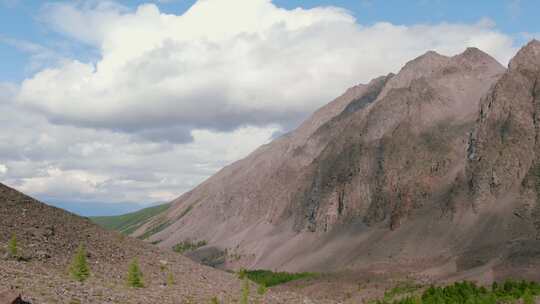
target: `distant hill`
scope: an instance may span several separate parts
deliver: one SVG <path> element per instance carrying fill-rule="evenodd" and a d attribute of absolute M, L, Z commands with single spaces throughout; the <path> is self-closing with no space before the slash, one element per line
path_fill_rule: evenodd
<path fill-rule="evenodd" d="M 104 202 L 96 202 L 94 201 L 90 202 L 84 201 L 80 202 L 76 201 L 59 201 L 45 197 L 41 199 L 51 206 L 57 207 L 78 215 L 85 217 L 93 217 L 114 216 L 123 215 L 129 213 L 135 212 L 148 207 L 164 203 L 162 202 L 141 204 L 133 202 L 122 202 L 118 203 Z"/>
<path fill-rule="evenodd" d="M 115 230 L 124 234 L 130 234 L 140 227 L 146 223 L 154 216 L 160 213 L 164 212 L 170 207 L 170 203 L 150 207 L 134 212 L 116 216 L 105 216 L 89 217 L 93 222 L 107 229 L 111 230 Z"/>

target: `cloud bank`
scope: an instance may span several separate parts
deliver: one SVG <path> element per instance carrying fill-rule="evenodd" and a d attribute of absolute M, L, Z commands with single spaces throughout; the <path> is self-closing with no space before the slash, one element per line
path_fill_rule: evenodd
<path fill-rule="evenodd" d="M 265 126 L 277 123 L 290 127 L 296 124 L 308 114 L 344 91 L 347 87 L 397 69 L 406 61 L 430 49 L 446 54 L 455 54 L 467 46 L 476 46 L 506 62 L 513 52 L 511 39 L 495 31 L 491 23 L 484 21 L 470 25 L 449 24 L 405 26 L 382 23 L 361 27 L 347 11 L 333 7 L 287 10 L 279 8 L 266 0 L 202 0 L 181 16 L 162 14 L 155 4 L 141 5 L 133 12 L 109 2 L 101 2 L 93 6 L 78 4 L 54 4 L 45 7 L 47 20 L 53 28 L 75 39 L 99 48 L 102 58 L 97 63 L 84 63 L 74 60 L 67 61 L 56 68 L 43 70 L 22 83 L 18 101 L 43 113 L 54 122 L 86 127 L 103 128 L 138 134 L 149 139 L 187 142 L 192 140 L 190 133 L 194 129 L 233 130 L 244 125 Z"/>

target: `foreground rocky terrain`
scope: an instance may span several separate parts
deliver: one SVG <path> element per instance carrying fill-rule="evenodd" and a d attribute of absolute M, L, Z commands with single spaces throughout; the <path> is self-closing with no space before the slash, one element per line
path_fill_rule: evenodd
<path fill-rule="evenodd" d="M 451 58 L 430 51 L 406 64 L 396 75 L 390 74 L 353 88 L 315 113 L 296 130 L 255 151 L 248 157 L 225 168 L 194 189 L 175 200 L 167 211 L 154 217 L 133 233 L 167 248 L 183 241 L 207 241 L 207 245 L 190 254 L 194 259 L 219 261 L 221 267 L 232 268 L 242 267 L 289 270 L 328 271 L 368 270 L 378 273 L 408 270 L 418 279 L 434 280 L 473 279 L 487 282 L 511 276 L 540 279 L 540 223 L 538 145 L 538 110 L 540 106 L 540 42 L 534 40 L 524 47 L 506 68 L 480 50 L 471 48 Z"/>
<path fill-rule="evenodd" d="M 85 219 L 56 208 L 48 206 L 10 188 L 0 183 L 0 294 L 7 290 L 12 294 L 22 294 L 24 300 L 35 304 L 60 303 L 210 303 L 211 298 L 216 297 L 220 303 L 236 303 L 241 295 L 242 283 L 235 275 L 200 265 L 181 255 L 170 251 L 164 251 L 138 240 L 110 231 L 105 230 Z M 91 272 L 90 278 L 83 283 L 76 282 L 68 275 L 68 268 L 79 244 L 85 244 Z M 286 292 L 280 293 L 269 292 L 264 297 L 256 295 L 254 286 L 250 288 L 252 300 L 258 299 L 264 303 L 302 303 L 307 297 Z M 138 259 L 142 269 L 145 288 L 129 288 L 125 282 L 129 263 L 134 258 Z M 7 245 L 13 234 L 17 237 L 20 258 L 9 257 Z M 168 285 L 167 277 L 170 272 L 174 277 L 174 285 Z"/>

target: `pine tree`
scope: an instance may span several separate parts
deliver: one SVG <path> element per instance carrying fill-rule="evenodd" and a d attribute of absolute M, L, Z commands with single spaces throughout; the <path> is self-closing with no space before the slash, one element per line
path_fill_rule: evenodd
<path fill-rule="evenodd" d="M 175 285 L 175 281 L 174 276 L 172 271 L 169 271 L 167 277 L 167 285 L 170 286 L 171 286 Z"/>
<path fill-rule="evenodd" d="M 73 279 L 78 280 L 76 281 L 82 282 L 86 280 L 90 275 L 90 269 L 87 261 L 85 248 L 82 243 L 78 248 L 77 252 L 73 258 L 72 263 L 70 269 L 70 273 Z"/>
<path fill-rule="evenodd" d="M 535 304 L 534 297 L 529 289 L 527 289 L 524 294 L 523 297 L 523 303 L 526 304 Z"/>
<path fill-rule="evenodd" d="M 17 257 L 18 255 L 18 248 L 17 239 L 15 234 L 12 234 L 12 236 L 8 244 L 8 248 L 10 256 L 13 257 Z"/>
<path fill-rule="evenodd" d="M 144 287 L 144 285 L 142 279 L 143 275 L 138 264 L 138 263 L 137 259 L 133 259 L 133 260 L 129 266 L 127 280 L 128 286 L 136 288 L 140 288 Z"/>
<path fill-rule="evenodd" d="M 249 282 L 247 278 L 248 277 L 244 277 L 243 282 L 241 300 L 240 298 L 240 303 L 243 304 L 248 304 L 249 302 L 249 292 L 250 294 Z"/>
<path fill-rule="evenodd" d="M 257 293 L 259 296 L 256 301 L 256 303 L 261 303 L 261 302 L 264 298 L 264 296 L 267 292 L 267 287 L 263 284 L 261 285 L 259 285 L 257 289 Z"/>
<path fill-rule="evenodd" d="M 267 291 L 267 287 L 264 285 L 259 285 L 258 290 L 257 288 L 257 293 L 262 296 L 266 294 Z"/>

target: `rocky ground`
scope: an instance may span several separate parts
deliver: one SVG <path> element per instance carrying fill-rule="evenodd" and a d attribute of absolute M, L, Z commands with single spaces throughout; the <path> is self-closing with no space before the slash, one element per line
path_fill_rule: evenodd
<path fill-rule="evenodd" d="M 111 231 L 107 231 L 95 225 L 88 220 L 46 205 L 5 186 L 0 183 L 0 287 L 22 294 L 24 299 L 36 304 L 55 303 L 177 303 L 210 303 L 211 298 L 216 297 L 222 303 L 236 303 L 241 296 L 242 282 L 233 274 L 200 265 L 181 255 L 170 251 L 165 251 L 144 242 Z M 69 275 L 68 269 L 72 258 L 79 244 L 85 244 L 92 274 L 86 282 L 80 283 L 73 280 Z M 278 293 L 270 291 L 263 297 L 256 294 L 256 285 L 250 287 L 252 301 L 259 300 L 265 303 L 302 303 L 308 297 L 288 292 Z M 128 265 L 133 258 L 140 260 L 145 288 L 136 289 L 127 287 L 126 280 Z M 13 258 L 8 255 L 7 245 L 13 234 L 17 238 L 20 258 Z M 167 274 L 172 272 L 175 282 L 172 286 L 167 285 Z"/>

